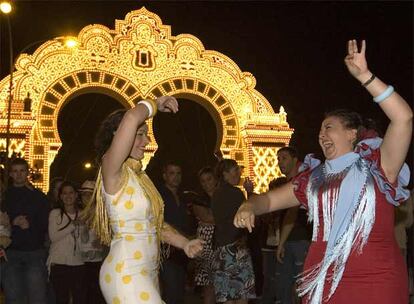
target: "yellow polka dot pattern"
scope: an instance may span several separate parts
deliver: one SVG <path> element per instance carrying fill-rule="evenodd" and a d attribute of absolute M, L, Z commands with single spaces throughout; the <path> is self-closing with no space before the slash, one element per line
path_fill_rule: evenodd
<path fill-rule="evenodd" d="M 113 304 L 121 304 L 121 302 L 119 298 L 118 297 L 114 297 L 112 303 Z"/>
<path fill-rule="evenodd" d="M 129 195 L 133 195 L 135 193 L 135 189 L 133 187 L 129 186 L 128 186 L 125 191 L 126 194 Z"/>
<path fill-rule="evenodd" d="M 115 304 L 128 304 L 139 303 L 158 304 L 162 302 L 159 292 L 158 275 L 156 270 L 158 266 L 158 244 L 155 232 L 156 222 L 152 210 L 151 202 L 135 177 L 131 173 L 123 186 L 123 190 L 119 196 L 107 195 L 105 192 L 105 205 L 109 209 L 110 223 L 114 230 L 113 239 L 110 252 L 101 268 L 100 282 L 106 303 Z"/>
<path fill-rule="evenodd" d="M 126 275 L 122 277 L 122 281 L 124 284 L 128 284 L 130 283 L 132 279 L 130 275 Z"/>
<path fill-rule="evenodd" d="M 131 235 L 126 235 L 125 237 L 126 241 L 130 242 L 133 241 L 134 241 L 134 237 Z"/>
<path fill-rule="evenodd" d="M 129 200 L 125 202 L 124 206 L 127 210 L 131 210 L 134 206 L 134 203 L 131 201 Z"/>
<path fill-rule="evenodd" d="M 107 264 L 108 263 L 111 263 L 113 259 L 113 256 L 112 255 L 108 255 L 106 259 Z"/>
<path fill-rule="evenodd" d="M 140 223 L 136 223 L 135 225 L 135 229 L 138 233 L 139 232 L 143 231 L 143 225 Z"/>
<path fill-rule="evenodd" d="M 144 301 L 148 301 L 150 297 L 149 293 L 147 292 L 141 292 L 140 295 L 140 299 Z"/>
<path fill-rule="evenodd" d="M 141 251 L 137 250 L 138 251 L 135 251 L 134 255 L 134 259 L 138 260 L 142 258 L 142 255 Z"/>
<path fill-rule="evenodd" d="M 111 282 L 111 278 L 110 274 L 106 274 L 104 278 L 106 283 L 110 284 L 109 283 Z"/>
<path fill-rule="evenodd" d="M 120 262 L 122 263 L 117 263 L 115 267 L 115 271 L 118 273 L 121 273 L 124 266 L 124 262 Z"/>

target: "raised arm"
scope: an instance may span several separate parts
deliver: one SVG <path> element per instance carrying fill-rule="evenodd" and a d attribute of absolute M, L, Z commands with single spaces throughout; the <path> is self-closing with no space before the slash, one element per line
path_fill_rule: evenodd
<path fill-rule="evenodd" d="M 236 214 L 233 222 L 236 227 L 241 228 L 247 228 L 251 232 L 254 225 L 255 216 L 274 211 L 288 208 L 298 206 L 299 202 L 294 194 L 294 187 L 292 183 L 288 183 L 282 186 L 263 194 L 251 196 L 248 200 L 241 205 Z"/>
<path fill-rule="evenodd" d="M 389 86 L 373 75 L 373 74 L 368 68 L 365 54 L 366 48 L 366 43 L 363 39 L 361 49 L 359 52 L 356 40 L 350 40 L 348 43 L 348 53 L 345 59 L 345 63 L 351 75 L 363 84 L 363 85 L 374 98 L 378 97 L 376 101 L 390 120 L 383 142 L 380 148 L 381 154 L 381 164 L 386 176 L 390 182 L 395 182 L 406 157 L 412 137 L 412 129 L 413 111 L 404 99 Z"/>
<path fill-rule="evenodd" d="M 137 130 L 145 121 L 149 117 L 150 111 L 148 107 L 143 103 L 139 102 L 135 107 L 126 112 L 117 130 L 114 135 L 112 142 L 108 150 L 105 154 L 102 160 L 102 170 L 103 180 L 105 188 L 108 193 L 114 194 L 120 189 L 122 164 L 123 164 L 130 154 L 137 134 Z M 167 96 L 163 96 L 156 99 L 156 104 L 159 111 L 166 112 L 178 112 L 178 103 L 174 97 Z"/>

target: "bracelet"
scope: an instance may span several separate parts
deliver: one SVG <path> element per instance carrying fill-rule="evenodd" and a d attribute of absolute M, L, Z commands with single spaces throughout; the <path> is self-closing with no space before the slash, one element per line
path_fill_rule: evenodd
<path fill-rule="evenodd" d="M 142 100 L 137 103 L 138 104 L 136 105 L 141 104 L 147 107 L 149 113 L 148 114 L 148 118 L 154 117 L 157 112 L 157 107 L 155 101 L 149 99 L 147 100 Z"/>
<path fill-rule="evenodd" d="M 372 75 L 366 82 L 362 84 L 363 87 L 367 87 L 376 77 L 373 73 Z"/>
<path fill-rule="evenodd" d="M 385 91 L 379 95 L 373 98 L 373 99 L 376 103 L 380 103 L 389 97 L 394 91 L 394 87 L 390 85 L 389 85 Z"/>

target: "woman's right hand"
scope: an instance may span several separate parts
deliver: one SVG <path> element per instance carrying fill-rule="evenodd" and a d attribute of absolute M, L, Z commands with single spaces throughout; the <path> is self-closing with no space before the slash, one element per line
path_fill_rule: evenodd
<path fill-rule="evenodd" d="M 175 113 L 178 112 L 178 103 L 175 97 L 171 96 L 163 96 L 159 97 L 155 100 L 157 105 L 158 111 L 163 112 L 171 112 Z"/>
<path fill-rule="evenodd" d="M 250 233 L 254 227 L 255 217 L 253 204 L 248 202 L 244 202 L 239 208 L 234 218 L 234 219 L 233 223 L 235 227 L 240 228 L 247 228 Z"/>

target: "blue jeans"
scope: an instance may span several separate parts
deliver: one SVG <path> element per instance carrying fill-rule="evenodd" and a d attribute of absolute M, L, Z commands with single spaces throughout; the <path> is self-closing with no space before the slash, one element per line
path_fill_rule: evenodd
<path fill-rule="evenodd" d="M 292 290 L 296 282 L 296 277 L 303 271 L 303 267 L 304 263 L 308 250 L 310 242 L 305 240 L 301 240 L 299 241 L 289 241 L 285 243 L 285 249 L 284 256 L 282 264 L 277 262 L 276 267 L 276 303 L 281 304 L 292 304 L 294 298 Z"/>
<path fill-rule="evenodd" d="M 3 282 L 4 291 L 5 291 L 6 304 L 24 304 L 28 303 L 33 304 L 47 304 L 47 282 L 46 255 L 45 250 L 41 249 L 40 250 L 30 251 L 7 250 L 7 257 L 8 261 L 4 264 L 2 270 L 4 271 Z"/>

